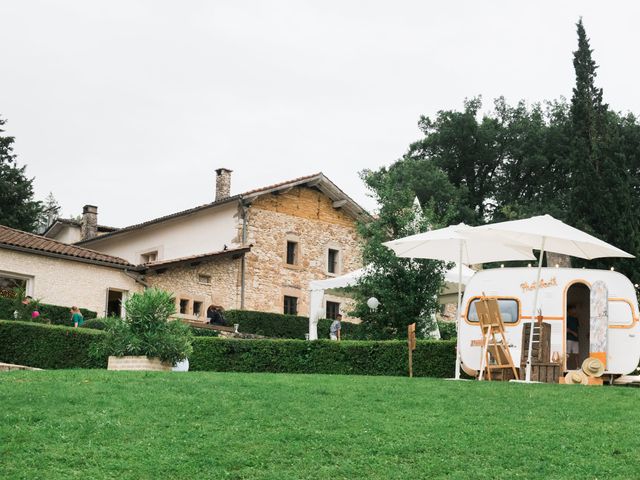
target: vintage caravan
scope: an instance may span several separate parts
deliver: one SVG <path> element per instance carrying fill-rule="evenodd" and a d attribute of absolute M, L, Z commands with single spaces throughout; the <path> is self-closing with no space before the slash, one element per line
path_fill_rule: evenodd
<path fill-rule="evenodd" d="M 579 327 L 579 361 L 590 356 L 590 342 L 593 346 L 592 324 L 599 328 L 603 347 L 606 352 L 606 365 L 605 376 L 611 379 L 632 373 L 640 362 L 640 333 L 638 305 L 635 286 L 624 276 L 616 271 L 562 268 L 543 268 L 540 277 L 537 315 L 541 314 L 544 322 L 550 325 L 550 349 L 552 359 L 559 359 L 566 370 L 566 331 L 567 305 L 575 306 Z M 521 366 L 523 325 L 531 321 L 536 283 L 537 268 L 500 268 L 480 271 L 471 278 L 464 292 L 459 338 L 460 352 L 463 369 L 472 376 L 477 376 L 481 367 L 482 336 L 474 304 L 483 295 L 497 298 L 499 305 L 511 354 L 517 366 Z M 597 316 L 594 324 L 593 316 Z"/>

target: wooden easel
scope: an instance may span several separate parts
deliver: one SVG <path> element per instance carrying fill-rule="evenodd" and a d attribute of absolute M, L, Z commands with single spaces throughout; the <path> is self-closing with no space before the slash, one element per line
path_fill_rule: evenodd
<path fill-rule="evenodd" d="M 478 379 L 482 381 L 485 368 L 488 381 L 492 381 L 492 372 L 497 370 L 501 372 L 501 378 L 505 379 L 508 371 L 512 370 L 515 380 L 519 379 L 518 371 L 515 366 L 510 352 L 498 303 L 497 298 L 482 297 L 475 303 L 483 338 L 483 342 L 480 374 Z"/>

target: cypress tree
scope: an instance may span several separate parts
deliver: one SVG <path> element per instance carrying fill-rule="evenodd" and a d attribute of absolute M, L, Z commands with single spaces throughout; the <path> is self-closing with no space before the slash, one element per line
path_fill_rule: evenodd
<path fill-rule="evenodd" d="M 638 253 L 638 223 L 632 216 L 634 201 L 630 180 L 628 160 L 621 152 L 618 116 L 603 102 L 603 90 L 595 85 L 597 66 L 592 56 L 592 50 L 581 18 L 577 24 L 578 48 L 574 53 L 573 63 L 576 76 L 570 111 L 572 128 L 570 162 L 571 170 L 568 182 L 570 194 L 568 222 L 573 225 L 631 253 Z M 607 268 L 613 265 L 624 271 L 636 282 L 640 278 L 637 263 L 626 260 L 602 259 L 588 263 L 590 267 Z"/>

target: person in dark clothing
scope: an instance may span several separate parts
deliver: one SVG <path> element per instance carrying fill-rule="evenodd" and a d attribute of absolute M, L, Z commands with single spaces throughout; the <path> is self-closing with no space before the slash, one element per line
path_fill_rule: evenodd
<path fill-rule="evenodd" d="M 209 324 L 222 325 L 224 324 L 224 318 L 221 312 L 222 308 L 214 305 L 210 305 L 207 310 L 207 318 Z"/>
<path fill-rule="evenodd" d="M 567 367 L 569 369 L 578 369 L 579 345 L 579 322 L 577 316 L 577 311 L 575 305 L 569 305 L 567 309 L 566 334 L 566 339 Z"/>

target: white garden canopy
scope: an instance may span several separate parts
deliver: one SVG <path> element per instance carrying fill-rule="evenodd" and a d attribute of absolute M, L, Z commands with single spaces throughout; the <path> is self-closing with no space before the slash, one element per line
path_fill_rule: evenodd
<path fill-rule="evenodd" d="M 309 340 L 317 340 L 317 326 L 319 318 L 324 318 L 325 314 L 323 307 L 324 296 L 326 290 L 335 289 L 356 285 L 358 281 L 367 271 L 368 266 L 346 274 L 342 276 L 323 280 L 318 280 L 310 282 L 309 335 Z M 455 267 L 445 272 L 445 282 L 458 284 L 458 266 Z M 462 283 L 466 285 L 475 272 L 466 266 L 462 265 Z"/>

